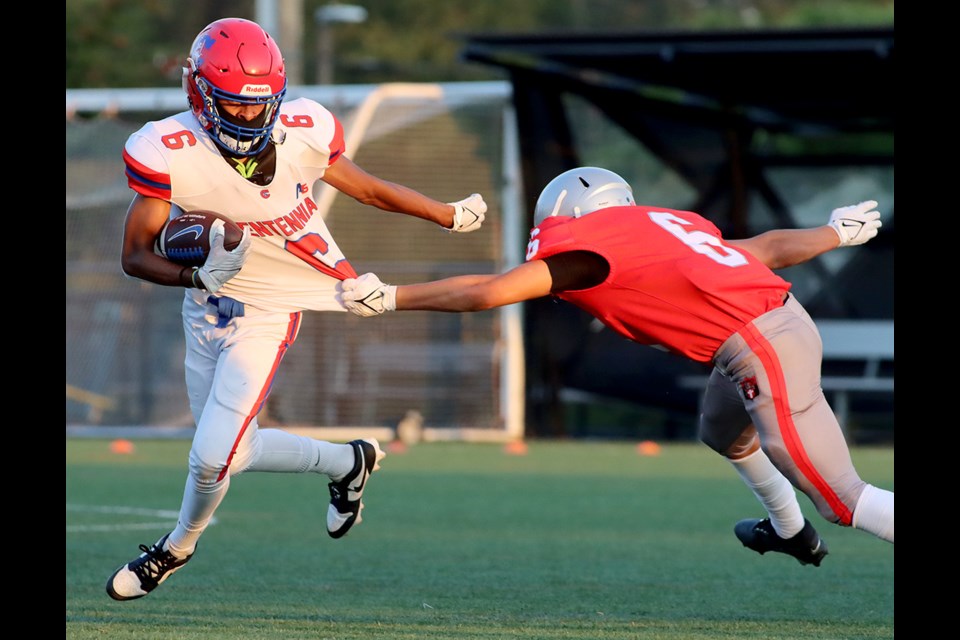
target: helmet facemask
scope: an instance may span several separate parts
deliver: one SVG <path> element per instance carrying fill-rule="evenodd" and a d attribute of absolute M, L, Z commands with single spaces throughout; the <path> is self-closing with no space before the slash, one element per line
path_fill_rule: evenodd
<path fill-rule="evenodd" d="M 286 88 L 275 94 L 251 97 L 224 91 L 214 86 L 195 72 L 192 74 L 192 82 L 202 105 L 198 119 L 217 144 L 233 155 L 250 156 L 260 153 L 268 143 L 279 113 L 279 107 L 286 92 Z M 241 105 L 265 105 L 263 110 L 254 120 L 246 121 L 232 116 L 218 105 L 220 100 Z"/>

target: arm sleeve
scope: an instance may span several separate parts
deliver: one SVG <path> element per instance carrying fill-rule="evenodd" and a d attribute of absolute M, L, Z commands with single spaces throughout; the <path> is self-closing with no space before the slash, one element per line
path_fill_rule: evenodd
<path fill-rule="evenodd" d="M 552 280 L 551 293 L 570 290 L 583 290 L 599 285 L 605 280 L 610 270 L 607 260 L 598 254 L 587 251 L 571 251 L 559 253 L 543 259 L 549 269 Z"/>
<path fill-rule="evenodd" d="M 334 128 L 334 132 L 333 137 L 329 145 L 330 150 L 328 166 L 332 166 L 345 151 L 345 143 L 343 129 L 342 125 L 338 118 L 331 113 L 330 115 L 333 120 Z"/>
<path fill-rule="evenodd" d="M 342 124 L 336 116 L 321 104 L 313 100 L 305 98 L 299 98 L 289 102 L 285 102 L 281 108 L 282 112 L 278 125 L 281 129 L 300 130 L 306 150 L 300 161 L 308 166 L 316 167 L 322 170 L 334 164 L 345 152 L 344 130 Z"/>
<path fill-rule="evenodd" d="M 125 172 L 129 188 L 142 195 L 169 201 L 171 196 L 171 180 L 166 160 L 160 152 L 143 136 L 138 132 L 129 137 L 124 147 L 122 155 L 125 165 Z"/>

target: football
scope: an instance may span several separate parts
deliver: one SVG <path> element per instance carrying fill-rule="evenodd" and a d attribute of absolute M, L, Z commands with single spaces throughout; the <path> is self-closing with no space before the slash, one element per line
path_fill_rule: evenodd
<path fill-rule="evenodd" d="M 228 251 L 236 248 L 242 238 L 242 231 L 238 225 L 222 214 L 210 211 L 197 210 L 183 213 L 169 220 L 158 235 L 156 246 L 157 253 L 171 261 L 184 266 L 198 267 L 203 265 L 209 252 L 212 226 L 216 219 L 224 220 L 224 246 Z"/>

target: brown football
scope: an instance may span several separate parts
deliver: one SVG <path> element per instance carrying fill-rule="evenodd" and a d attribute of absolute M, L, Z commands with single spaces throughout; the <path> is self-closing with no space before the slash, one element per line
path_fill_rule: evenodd
<path fill-rule="evenodd" d="M 213 222 L 218 219 L 224 220 L 224 246 L 228 251 L 236 248 L 242 238 L 242 231 L 237 224 L 222 214 L 210 211 L 197 210 L 183 213 L 167 222 L 157 239 L 157 252 L 172 262 L 186 266 L 202 266 L 206 260 L 210 247 L 210 238 Z"/>

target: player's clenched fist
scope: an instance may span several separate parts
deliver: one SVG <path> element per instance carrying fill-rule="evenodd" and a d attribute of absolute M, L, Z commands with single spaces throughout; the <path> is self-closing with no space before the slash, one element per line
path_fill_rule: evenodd
<path fill-rule="evenodd" d="M 869 200 L 858 204 L 839 208 L 833 210 L 828 224 L 836 231 L 840 239 L 840 246 L 850 246 L 862 244 L 876 236 L 879 228 L 882 224 L 879 212 L 874 209 L 879 205 L 876 201 Z"/>
<path fill-rule="evenodd" d="M 476 193 L 460 201 L 452 203 L 446 203 L 454 206 L 455 210 L 453 222 L 451 227 L 446 229 L 449 232 L 453 233 L 457 232 L 462 233 L 472 232 L 480 228 L 485 218 L 485 213 L 487 210 L 487 206 L 480 194 Z"/>
<path fill-rule="evenodd" d="M 345 279 L 342 283 L 342 300 L 346 308 L 357 316 L 370 317 L 382 314 L 386 311 L 392 311 L 396 309 L 396 286 L 383 284 L 375 273 L 365 273 L 357 278 Z"/>

